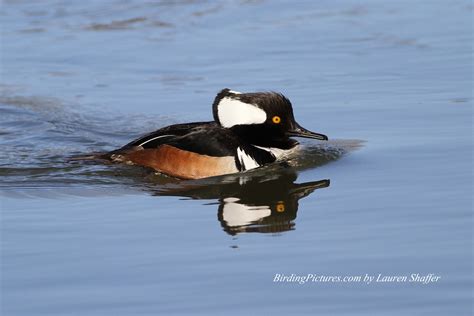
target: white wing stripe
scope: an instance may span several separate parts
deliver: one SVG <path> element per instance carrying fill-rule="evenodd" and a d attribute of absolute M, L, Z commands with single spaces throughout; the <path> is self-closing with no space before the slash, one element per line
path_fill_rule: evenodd
<path fill-rule="evenodd" d="M 154 140 L 165 137 L 175 136 L 173 135 L 160 135 L 162 136 L 158 136 L 150 139 L 138 145 L 138 146 L 142 146 L 147 143 Z"/>

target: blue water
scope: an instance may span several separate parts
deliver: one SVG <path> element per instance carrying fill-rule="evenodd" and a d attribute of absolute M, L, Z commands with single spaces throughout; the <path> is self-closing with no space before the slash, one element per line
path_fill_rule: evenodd
<path fill-rule="evenodd" d="M 8 0 L 0 4 L 1 46 L 0 118 L 1 262 L 1 315 L 236 315 L 261 313 L 279 315 L 473 315 L 472 120 L 472 79 L 473 7 L 470 1 L 234 1 L 31 1 Z M 174 181 L 132 166 L 73 163 L 68 158 L 74 155 L 114 149 L 147 132 L 169 124 L 212 119 L 211 103 L 217 91 L 226 87 L 240 91 L 280 90 L 293 102 L 296 119 L 307 128 L 328 135 L 332 141 L 327 145 L 307 141 L 294 169 L 269 168 L 245 175 L 194 182 Z M 343 276 L 412 275 L 440 275 L 439 281 L 427 284 L 408 282 L 326 282 L 273 282 L 276 274 Z"/>

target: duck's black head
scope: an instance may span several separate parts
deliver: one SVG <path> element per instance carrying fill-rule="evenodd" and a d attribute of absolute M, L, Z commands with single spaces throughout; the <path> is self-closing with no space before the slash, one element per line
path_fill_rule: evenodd
<path fill-rule="evenodd" d="M 279 93 L 273 92 L 265 92 L 243 93 L 238 92 L 227 89 L 224 89 L 217 94 L 213 104 L 213 114 L 216 122 L 225 128 L 229 128 L 251 144 L 268 147 L 287 148 L 293 147 L 297 142 L 289 138 L 292 137 L 300 137 L 311 138 L 321 140 L 328 140 L 327 136 L 307 130 L 299 125 L 295 120 L 291 103 L 286 97 Z"/>

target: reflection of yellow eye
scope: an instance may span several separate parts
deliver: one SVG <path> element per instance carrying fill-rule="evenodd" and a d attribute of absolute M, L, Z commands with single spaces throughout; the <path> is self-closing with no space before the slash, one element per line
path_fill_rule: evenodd
<path fill-rule="evenodd" d="M 277 201 L 276 207 L 276 211 L 281 213 L 282 212 L 286 211 L 285 210 L 285 206 L 283 201 L 279 201 L 278 203 Z"/>
<path fill-rule="evenodd" d="M 273 123 L 278 124 L 281 122 L 281 118 L 278 116 L 274 116 L 272 119 Z"/>

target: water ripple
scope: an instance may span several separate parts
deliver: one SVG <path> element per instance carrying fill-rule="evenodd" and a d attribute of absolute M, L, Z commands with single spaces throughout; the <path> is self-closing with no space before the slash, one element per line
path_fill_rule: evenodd
<path fill-rule="evenodd" d="M 166 118 L 154 118 L 137 116 L 132 118 L 118 117 L 109 113 L 81 114 L 59 100 L 50 98 L 15 96 L 0 96 L 0 118 L 2 138 L 1 142 L 3 149 L 0 155 L 0 175 L 4 179 L 0 185 L 3 190 L 16 190 L 24 188 L 35 188 L 83 186 L 129 186 L 134 188 L 151 187 L 159 191 L 160 187 L 178 183 L 173 179 L 139 167 L 91 162 L 71 162 L 69 158 L 74 155 L 111 150 L 148 131 L 144 126 L 143 122 L 150 122 L 144 125 L 150 130 L 176 122 Z M 290 159 L 291 168 L 298 172 L 318 167 L 335 160 L 361 145 L 361 141 L 351 140 L 335 140 L 325 143 L 304 143 L 300 154 Z M 213 183 L 244 182 L 253 177 L 270 177 L 280 167 L 271 166 L 236 175 L 213 178 Z M 186 186 L 187 182 L 179 183 Z"/>

